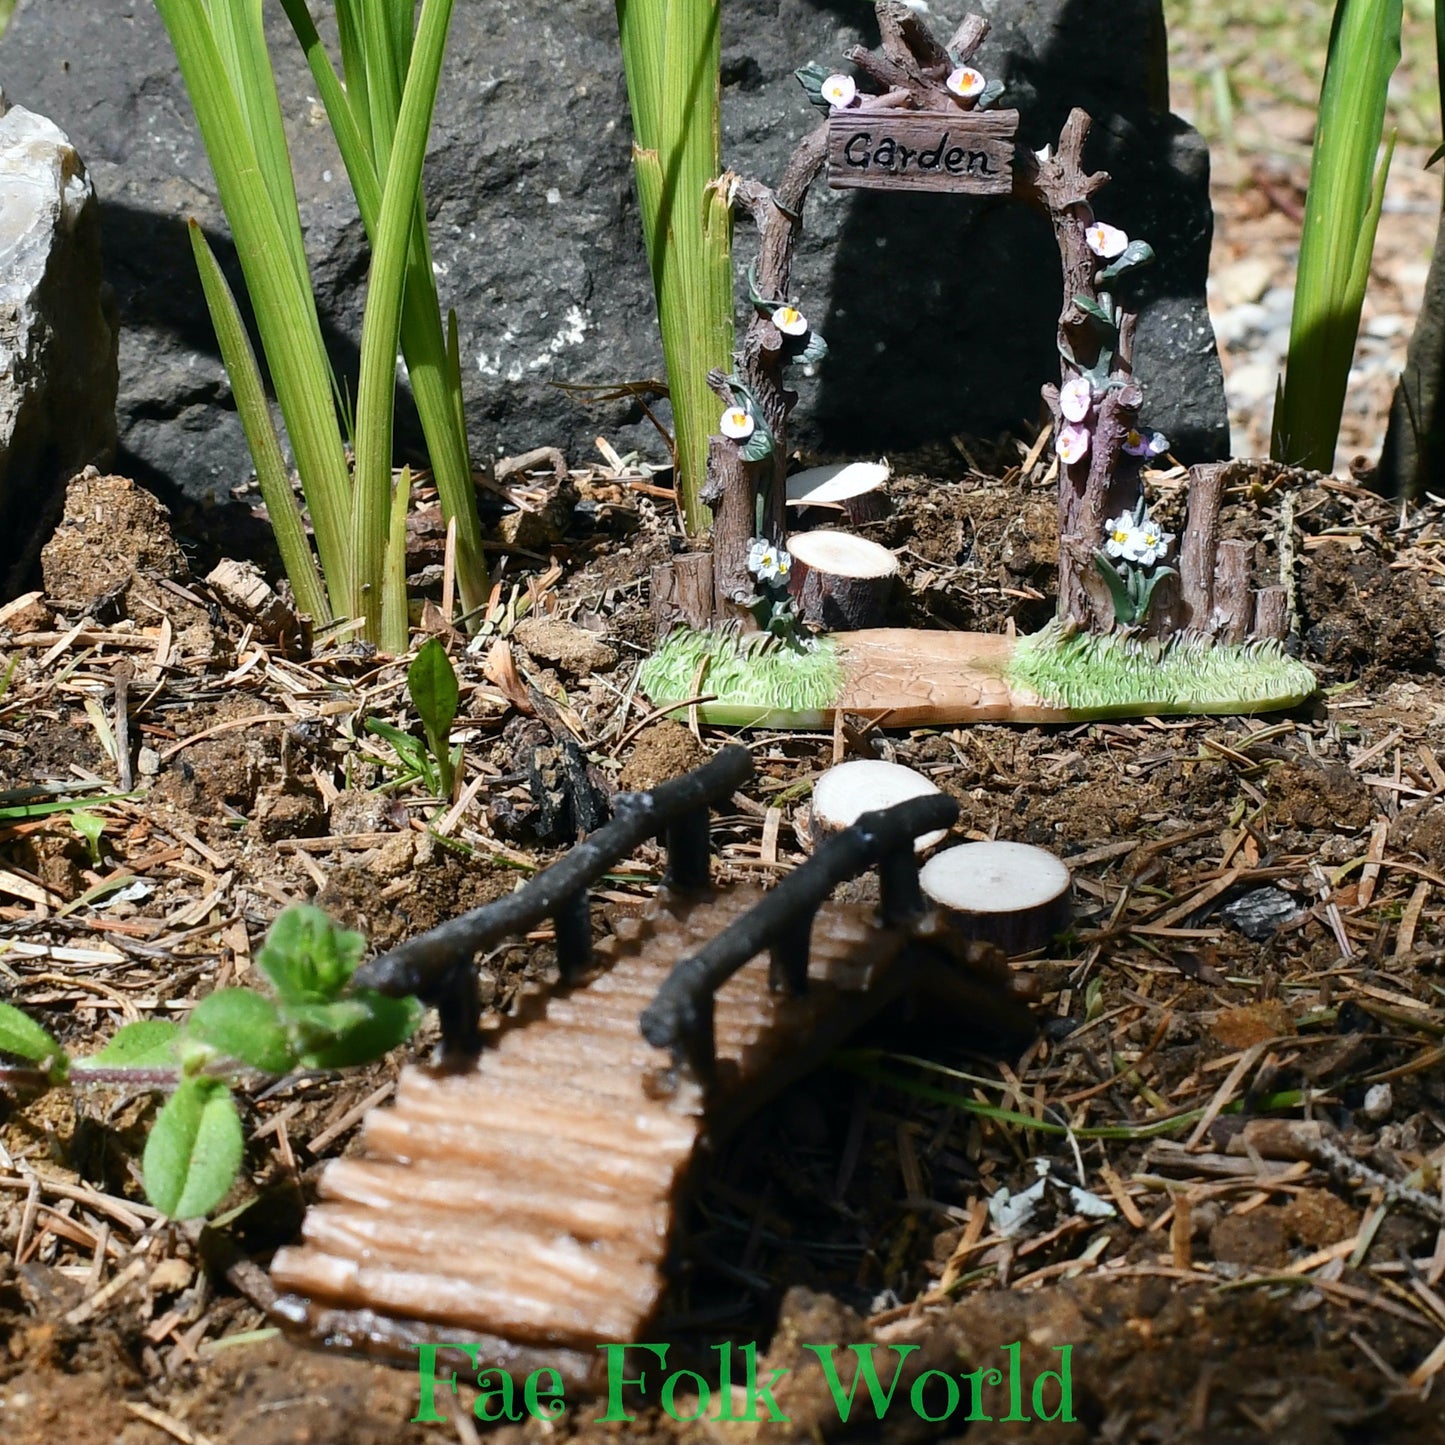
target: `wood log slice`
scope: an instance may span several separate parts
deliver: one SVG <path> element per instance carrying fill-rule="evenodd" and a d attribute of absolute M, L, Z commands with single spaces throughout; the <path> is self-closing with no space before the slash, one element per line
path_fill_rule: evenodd
<path fill-rule="evenodd" d="M 967 938 L 993 943 L 1009 955 L 1024 954 L 1042 946 L 1068 926 L 1072 918 L 1070 870 L 1052 853 L 1030 845 L 1001 841 L 964 843 L 937 854 L 921 868 L 920 882 L 926 897 L 946 913 L 951 923 Z"/>
<path fill-rule="evenodd" d="M 897 560 L 889 550 L 876 543 L 846 532 L 825 529 L 789 535 L 786 546 L 794 561 L 795 586 L 801 616 L 830 630 L 869 628 L 881 622 L 898 570 Z"/>
<path fill-rule="evenodd" d="M 912 798 L 937 794 L 942 791 L 928 777 L 901 764 L 875 759 L 859 759 L 838 764 L 823 773 L 814 786 L 809 824 L 814 847 L 829 836 L 854 824 L 863 813 L 890 807 Z M 915 852 L 925 852 L 947 837 L 947 829 L 921 834 L 915 841 Z"/>
<path fill-rule="evenodd" d="M 884 488 L 891 473 L 887 463 L 853 462 L 812 468 L 794 474 L 787 479 L 786 489 L 787 507 L 797 510 L 806 530 L 817 524 L 814 519 L 837 520 L 840 516 L 856 527 L 888 516 L 889 505 Z"/>

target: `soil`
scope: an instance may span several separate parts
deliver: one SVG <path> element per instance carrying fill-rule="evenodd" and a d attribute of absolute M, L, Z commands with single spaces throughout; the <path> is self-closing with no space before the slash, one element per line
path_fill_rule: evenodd
<path fill-rule="evenodd" d="M 999 1058 L 959 1020 L 895 1022 L 786 1094 L 715 1157 L 702 1173 L 657 1335 L 695 1365 L 718 1340 L 759 1341 L 789 1425 L 685 1425 L 643 1399 L 626 1435 L 663 1440 L 840 1438 L 1013 1440 L 1445 1441 L 1438 1398 L 1445 1232 L 1437 1203 L 1444 1150 L 1445 685 L 1440 674 L 1442 510 L 1407 514 L 1345 482 L 1294 488 L 1300 652 L 1320 673 L 1322 694 L 1287 717 L 753 737 L 758 774 L 720 823 L 721 875 L 742 880 L 793 862 L 808 781 L 839 755 L 884 756 L 919 767 L 961 803 L 960 836 L 1002 836 L 1058 849 L 1075 868 L 1079 916 L 1057 957 L 1029 959 L 1042 1035 L 1023 1057 Z M 289 659 L 211 601 L 148 499 L 120 479 L 85 479 L 46 558 L 46 593 L 14 609 L 0 649 L 16 666 L 0 709 L 2 785 L 91 778 L 113 796 L 116 663 L 128 661 L 134 794 L 92 808 L 107 820 L 97 860 L 63 814 L 0 831 L 0 938 L 31 947 L 1 960 L 8 995 L 83 1053 L 129 1017 L 181 1012 L 214 987 L 248 981 L 266 924 L 288 900 L 312 899 L 383 948 L 506 891 L 572 841 L 509 843 L 492 821 L 532 806 L 510 704 L 531 684 L 588 745 L 593 777 L 612 787 L 649 788 L 703 761 L 725 737 L 649 716 L 632 683 L 652 627 L 635 582 L 642 559 L 667 553 L 659 509 L 625 485 L 578 474 L 580 494 L 613 486 L 614 531 L 577 524 L 557 545 L 569 564 L 516 584 L 477 656 L 458 647 L 467 774 L 484 785 L 449 830 L 362 720 L 408 723 L 402 667 L 356 647 Z M 205 1235 L 139 1215 L 138 1161 L 153 1100 L 101 1089 L 0 1102 L 1 1411 L 16 1443 L 441 1439 L 417 1414 L 415 1375 L 303 1349 L 272 1333 L 234 1259 L 260 1264 L 295 1235 L 322 1160 L 355 1146 L 357 1110 L 436 1040 L 431 1023 L 399 1055 L 345 1075 L 301 1075 L 247 1095 L 248 1165 L 228 1204 L 249 1207 Z M 1045 619 L 1055 551 L 1050 483 L 995 455 L 988 476 L 956 454 L 918 457 L 898 469 L 892 514 L 870 528 L 903 562 L 895 621 L 996 631 Z M 910 1407 L 843 1423 L 807 1342 L 914 1344 L 901 1377 L 992 1368 L 1016 1342 L 1029 1380 L 1071 1346 L 1072 1421 L 926 1422 Z M 1055 1185 L 1035 1218 L 1011 1240 L 989 1224 L 988 1200 L 1034 1182 L 1033 1158 L 1114 1205 L 1107 1220 L 1078 1214 Z M 1346 1162 L 1227 1151 L 1243 1120 L 1328 1119 Z M 1241 487 L 1225 522 L 1274 567 L 1285 531 L 1285 490 Z M 525 982 L 551 978 L 550 946 L 520 943 L 482 960 L 482 1004 L 504 1010 Z M 649 845 L 601 891 L 603 921 L 637 909 L 661 859 Z M 564 1421 L 503 1425 L 493 1439 L 616 1438 L 580 1400 Z M 1254 939 L 1229 920 L 1239 900 L 1266 890 L 1286 908 Z M 1188 1154 L 1189 1129 L 1144 1126 L 1216 1098 L 1221 1108 Z M 1069 1118 L 1078 1144 L 1017 1122 Z M 1164 511 L 1178 506 L 1179 476 L 1154 478 Z M 1012 1124 L 967 1111 L 976 1099 L 1013 1109 Z M 492 650 L 510 640 L 510 684 Z M 945 1068 L 977 1080 L 959 1095 Z"/>
<path fill-rule="evenodd" d="M 323 1160 L 356 1148 L 359 1111 L 437 1040 L 432 1020 L 394 1057 L 342 1075 L 302 1075 L 244 1091 L 247 1166 L 216 1227 L 169 1226 L 145 1209 L 138 1167 L 154 1099 L 113 1089 L 0 1098 L 0 1437 L 19 1445 L 298 1445 L 302 1442 L 837 1439 L 1363 1445 L 1445 1442 L 1445 677 L 1445 514 L 1439 504 L 1406 513 L 1344 482 L 1240 488 L 1225 512 L 1225 534 L 1253 540 L 1262 576 L 1294 538 L 1298 650 L 1322 682 L 1315 701 L 1280 717 L 750 737 L 758 773 L 718 824 L 720 877 L 757 882 L 798 861 L 810 780 L 840 756 L 881 756 L 919 767 L 962 804 L 956 837 L 998 836 L 1055 848 L 1075 870 L 1078 922 L 1051 956 L 1028 959 L 1041 1035 L 1023 1055 L 1001 1056 L 959 1020 L 897 1019 L 786 1093 L 706 1164 L 682 1230 L 675 1283 L 657 1327 L 676 1363 L 715 1369 L 714 1343 L 755 1341 L 788 1425 L 679 1423 L 648 1399 L 615 1424 L 582 1399 L 560 1422 L 473 1425 L 470 1390 L 438 1396 L 447 1424 L 419 1423 L 416 1374 L 300 1347 L 269 1329 L 253 1271 L 296 1235 Z M 105 828 L 95 853 L 64 815 L 0 823 L 0 990 L 82 1054 L 133 1017 L 178 1016 L 212 989 L 250 981 L 266 925 L 289 901 L 314 900 L 382 948 L 511 889 L 573 841 L 564 824 L 538 838 L 515 685 L 539 689 L 607 788 L 646 789 L 696 766 L 727 738 L 650 715 L 634 676 L 653 639 L 644 578 L 672 549 L 668 500 L 635 471 L 579 469 L 541 531 L 500 530 L 500 596 L 475 653 L 452 647 L 462 678 L 463 777 L 483 785 L 450 827 L 363 720 L 413 728 L 401 666 L 352 645 L 297 659 L 219 605 L 187 562 L 238 544 L 190 517 L 178 539 L 157 504 L 122 479 L 87 478 L 46 555 L 44 594 L 0 609 L 0 789 L 90 781 Z M 1329 7 L 1302 10 L 1307 43 L 1260 46 L 1254 6 L 1180 1 L 1170 10 L 1176 99 L 1214 145 L 1217 224 L 1211 287 L 1239 455 L 1263 452 L 1281 347 L 1276 293 L 1292 282 L 1317 76 L 1296 74 L 1320 49 Z M 1054 485 L 1016 442 L 960 440 L 895 464 L 892 513 L 859 529 L 900 553 L 891 625 L 1030 631 L 1053 615 Z M 1392 172 L 1338 459 L 1375 455 L 1438 219 L 1433 57 L 1410 25 L 1399 89 L 1428 99 L 1426 124 L 1405 127 Z M 981 1419 L 926 1422 L 908 1405 L 843 1421 L 807 1343 L 912 1345 L 901 1378 L 1003 1367 L 1014 1344 L 1026 1382 L 1070 1355 L 1074 1421 L 1007 1420 L 1006 1389 Z M 481 961 L 482 1006 L 499 1011 L 554 973 L 548 942 L 501 948 Z M 648 845 L 599 890 L 599 926 L 638 909 L 662 861 Z M 1057 1181 L 1019 1234 L 1001 1238 L 988 1203 L 1036 1182 L 1036 1157 Z M 126 682 L 134 790 L 122 789 L 114 740 L 117 678 Z M 1181 478 L 1153 477 L 1166 526 L 1178 520 Z M 1300 1151 L 1310 1120 L 1330 1126 L 1337 1156 Z M 1080 1212 L 1071 1183 L 1111 1204 L 1110 1218 Z"/>

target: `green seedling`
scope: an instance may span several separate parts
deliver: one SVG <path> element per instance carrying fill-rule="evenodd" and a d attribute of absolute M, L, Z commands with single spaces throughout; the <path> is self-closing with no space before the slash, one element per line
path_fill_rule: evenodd
<path fill-rule="evenodd" d="M 384 740 L 391 748 L 396 760 L 397 775 L 382 786 L 384 790 L 403 788 L 419 779 L 433 796 L 439 791 L 440 781 L 424 743 L 403 730 L 380 719 L 367 718 L 364 730 Z"/>
<path fill-rule="evenodd" d="M 408 670 L 407 681 L 409 695 L 423 725 L 431 755 L 440 777 L 440 794 L 451 797 L 456 773 L 461 761 L 462 748 L 459 743 L 454 751 L 449 751 L 449 735 L 459 708 L 459 687 L 454 667 L 438 638 L 430 637 L 422 646 Z"/>
<path fill-rule="evenodd" d="M 337 928 L 320 909 L 296 905 L 277 917 L 255 961 L 274 989 L 274 997 L 245 987 L 222 989 L 201 1000 L 182 1026 L 168 1020 L 143 1020 L 123 1026 L 98 1053 L 72 1060 L 57 1039 L 17 1008 L 0 1003 L 0 1051 L 30 1062 L 31 1068 L 0 1068 L 0 1082 L 45 1086 L 106 1085 L 169 1091 L 149 1134 L 143 1158 L 143 1181 L 149 1202 L 173 1219 L 208 1215 L 226 1197 L 242 1168 L 244 1139 L 231 1083 L 244 1071 L 278 1076 L 297 1068 L 335 1069 L 371 1061 L 408 1039 L 422 1017 L 416 999 L 396 999 L 350 985 L 366 946 L 362 935 Z"/>
<path fill-rule="evenodd" d="M 92 866 L 99 867 L 101 863 L 100 843 L 105 827 L 105 819 L 99 815 L 79 808 L 69 815 L 69 823 L 86 842 Z"/>
<path fill-rule="evenodd" d="M 403 772 L 392 784 L 400 787 L 418 778 L 430 794 L 450 799 L 464 752 L 461 743 L 449 748 L 449 733 L 458 711 L 459 689 L 455 671 L 440 641 L 429 637 L 407 672 L 408 693 L 420 718 L 426 738 L 425 744 L 396 726 L 374 718 L 366 720 L 365 729 L 391 745 Z"/>

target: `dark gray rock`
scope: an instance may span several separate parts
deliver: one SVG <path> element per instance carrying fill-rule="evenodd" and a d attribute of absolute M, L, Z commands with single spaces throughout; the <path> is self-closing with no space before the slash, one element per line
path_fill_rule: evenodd
<path fill-rule="evenodd" d="M 1273 884 L 1247 891 L 1221 907 L 1219 911 L 1221 917 L 1252 941 L 1262 941 L 1270 937 L 1282 927 L 1298 918 L 1305 910 L 1297 900 Z"/>
<path fill-rule="evenodd" d="M 1426 490 L 1439 488 L 1445 473 L 1445 211 L 1442 212 L 1422 303 L 1409 343 L 1406 365 L 1396 386 L 1378 472 L 1377 489 L 1389 495 L 1417 501 Z"/>
<path fill-rule="evenodd" d="M 629 160 L 629 128 L 612 0 L 578 0 L 562 9 L 495 0 L 457 6 L 427 174 L 442 301 L 458 311 L 472 445 L 478 458 L 553 443 L 585 458 L 596 434 L 657 453 L 656 437 L 624 403 L 588 409 L 549 383 L 618 381 L 662 374 Z M 795 290 L 835 348 L 815 381 L 804 381 L 794 441 L 817 449 L 877 451 L 968 433 L 986 435 L 1038 419 L 1038 385 L 1058 373 L 1052 336 L 1059 303 L 1057 254 L 1045 221 L 1013 204 L 941 196 L 830 192 L 820 185 L 808 202 L 807 236 L 796 257 Z M 15 97 L 57 114 L 87 154 L 105 209 L 107 271 L 122 307 L 121 466 L 195 495 L 220 497 L 250 470 L 184 237 L 185 216 L 200 218 L 235 279 L 224 223 L 163 29 L 150 4 L 116 6 L 112 0 L 23 0 L 0 46 L 0 64 Z M 1084 104 L 1099 118 L 1089 159 L 1118 178 L 1098 199 L 1101 216 L 1154 244 L 1160 263 L 1142 277 L 1138 364 L 1148 390 L 1147 423 L 1167 432 L 1184 458 L 1223 455 L 1228 440 L 1221 377 L 1203 298 L 1211 227 L 1204 145 L 1166 111 L 1160 0 L 1126 0 L 1105 13 L 1067 0 L 974 0 L 996 23 L 980 65 L 1007 80 L 1031 147 L 1054 137 L 1071 104 Z M 877 43 L 870 11 L 857 0 L 731 0 L 723 7 L 725 157 L 735 169 L 775 180 L 796 141 L 817 122 L 791 72 L 809 59 L 836 65 L 850 43 Z M 342 372 L 354 368 L 366 258 L 359 221 L 304 64 L 277 6 L 267 8 L 323 322 Z M 416 447 L 418 430 L 403 416 L 400 444 Z M 746 260 L 752 238 L 739 226 L 739 259 Z"/>
<path fill-rule="evenodd" d="M 116 327 L 113 309 L 103 302 L 98 207 L 83 163 L 63 132 L 47 118 L 7 101 L 0 92 L 0 578 L 14 567 L 17 585 L 42 526 L 60 516 L 66 480 L 90 462 L 107 462 L 115 446 Z"/>

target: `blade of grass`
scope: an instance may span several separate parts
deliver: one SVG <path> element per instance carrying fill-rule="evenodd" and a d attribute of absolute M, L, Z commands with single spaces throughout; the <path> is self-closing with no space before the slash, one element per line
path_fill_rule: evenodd
<path fill-rule="evenodd" d="M 718 408 L 706 377 L 711 368 L 729 369 L 732 347 L 732 292 L 730 226 L 724 228 L 728 246 L 727 262 L 721 273 L 708 252 L 704 220 L 715 211 L 718 194 L 708 190 L 720 171 L 720 0 L 671 0 L 668 13 L 667 58 L 661 96 L 666 225 L 670 233 L 663 257 L 672 254 L 676 270 L 659 283 L 672 293 L 663 337 L 682 358 L 678 374 L 669 371 L 678 465 L 678 492 L 689 532 L 704 532 L 710 517 L 700 498 L 710 437 Z"/>
<path fill-rule="evenodd" d="M 423 0 L 410 72 L 407 77 L 386 172 L 364 315 L 357 408 L 356 483 L 351 534 L 359 575 L 382 579 L 389 512 L 394 394 L 406 260 L 453 0 Z M 382 597 L 356 589 L 354 599 L 374 625 L 380 626 L 383 610 Z M 395 628 L 396 605 L 387 608 L 394 630 L 378 637 L 379 644 L 394 653 L 406 650 L 405 627 Z"/>
<path fill-rule="evenodd" d="M 352 559 L 348 551 L 346 518 L 351 485 L 337 424 L 329 372 L 312 295 L 298 281 L 234 92 L 227 80 L 214 39 L 197 0 L 156 0 L 157 8 L 171 38 L 231 228 L 291 445 L 302 477 L 333 612 L 339 600 L 352 595 Z"/>
<path fill-rule="evenodd" d="M 218 48 L 243 115 L 272 206 L 288 246 L 289 256 L 301 285 L 310 288 L 310 279 L 299 221 L 299 210 L 280 106 L 264 32 L 261 0 L 213 0 L 210 13 Z"/>
<path fill-rule="evenodd" d="M 477 512 L 461 394 L 459 353 L 454 363 L 442 332 L 435 280 L 422 207 L 411 237 L 403 305 L 401 344 L 445 518 L 457 521 L 456 567 L 464 612 L 471 613 L 484 606 L 490 587 Z M 281 0 L 302 47 L 338 143 L 367 233 L 374 247 L 382 192 L 371 151 L 303 0 Z"/>
<path fill-rule="evenodd" d="M 198 223 L 193 219 L 188 223 L 192 247 L 212 322 L 256 471 L 258 482 L 284 566 L 301 610 L 323 625 L 333 619 L 306 533 L 299 505 L 292 490 L 251 343 L 230 288 Z"/>
<path fill-rule="evenodd" d="M 1347 298 L 1354 308 L 1354 329 L 1358 330 L 1358 319 L 1367 287 L 1377 231 L 1382 210 L 1387 180 L 1397 141 L 1397 132 L 1391 131 L 1386 141 L 1384 154 L 1376 170 L 1369 199 L 1359 232 L 1346 291 Z"/>
<path fill-rule="evenodd" d="M 52 802 L 39 802 L 0 806 L 0 824 L 11 824 L 88 808 L 93 808 L 131 799 L 136 794 L 105 794 Z"/>
<path fill-rule="evenodd" d="M 1445 137 L 1445 5 L 1436 2 L 1433 7 L 1434 11 L 1438 98 L 1439 103 L 1438 120 L 1440 129 L 1438 133 Z"/>
<path fill-rule="evenodd" d="M 869 1050 L 836 1052 L 829 1061 L 849 1072 L 928 1102 L 941 1103 L 990 1120 L 1031 1131 L 1086 1140 L 1144 1140 L 1174 1133 L 1199 1122 L 1206 1110 L 1197 1108 L 1137 1124 L 1082 1126 L 1070 1126 L 990 1104 L 881 1069 L 872 1061 L 878 1056 Z M 1256 1114 L 1299 1108 L 1306 1101 L 1306 1090 L 1288 1090 L 1250 1100 L 1250 1111 Z M 1234 1099 L 1219 1111 L 1224 1114 L 1237 1114 L 1245 1108 L 1242 1099 Z"/>
<path fill-rule="evenodd" d="M 674 420 L 677 491 L 689 532 L 705 531 L 709 514 L 699 498 L 717 403 L 706 381 L 708 370 L 728 367 L 733 347 L 731 225 L 725 196 L 710 188 L 720 169 L 719 95 L 720 11 L 718 0 L 618 0 L 618 20 L 634 120 L 634 167 L 657 305 Z"/>
<path fill-rule="evenodd" d="M 465 435 L 464 404 L 461 373 L 459 331 L 456 311 L 452 307 L 447 314 L 446 346 L 448 383 L 452 396 L 452 402 L 458 429 Z"/>
<path fill-rule="evenodd" d="M 391 50 L 394 69 L 397 76 L 405 76 L 409 70 L 412 56 L 413 38 L 414 0 L 388 0 L 387 13 L 392 29 Z"/>
<path fill-rule="evenodd" d="M 368 238 L 372 239 L 375 220 L 380 208 L 381 190 L 371 149 L 371 139 L 363 102 L 357 105 L 349 83 L 345 88 L 337 75 L 304 0 L 280 0 L 307 60 L 348 174 Z M 345 0 L 337 0 L 338 23 L 349 7 Z"/>
<path fill-rule="evenodd" d="M 370 131 L 370 103 L 366 80 L 366 68 L 361 39 L 362 26 L 356 10 L 357 0 L 336 0 L 336 14 L 347 100 L 357 124 L 364 131 L 367 153 L 374 156 L 373 141 Z"/>
<path fill-rule="evenodd" d="M 261 0 L 212 0 L 210 8 L 213 30 L 246 124 L 248 133 L 301 289 L 310 296 L 312 289 L 283 118 L 265 35 Z M 337 410 L 345 410 L 343 389 L 325 349 L 318 325 L 314 343 L 322 349 Z"/>
<path fill-rule="evenodd" d="M 1368 228 L 1372 248 L 1371 198 L 1391 76 L 1400 58 L 1402 0 L 1337 0 L 1321 96 L 1301 244 L 1283 398 L 1274 418 L 1272 451 L 1276 459 L 1325 471 L 1331 470 L 1364 290 L 1355 291 L 1358 244 Z"/>
<path fill-rule="evenodd" d="M 404 77 L 397 69 L 393 47 L 393 28 L 384 0 L 373 0 L 362 11 L 362 36 L 365 59 L 374 153 L 379 173 L 383 173 L 391 150 L 401 100 Z"/>
<path fill-rule="evenodd" d="M 645 150 L 658 147 L 658 131 L 661 106 L 660 94 L 665 61 L 666 13 L 673 0 L 617 0 L 616 7 L 627 88 L 636 143 Z"/>
<path fill-rule="evenodd" d="M 412 489 L 411 468 L 404 466 L 393 484 L 388 537 L 384 564 L 386 571 L 382 591 L 383 612 L 382 621 L 382 636 L 407 639 L 409 635 L 406 586 L 406 524 Z M 402 650 L 407 646 L 404 640 Z"/>

